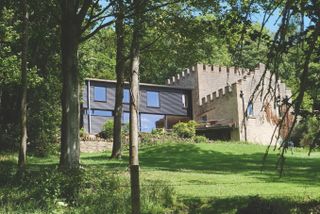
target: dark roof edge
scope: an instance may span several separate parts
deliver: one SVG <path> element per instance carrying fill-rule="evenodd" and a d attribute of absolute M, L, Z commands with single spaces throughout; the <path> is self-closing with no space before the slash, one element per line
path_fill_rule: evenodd
<path fill-rule="evenodd" d="M 140 83 L 140 86 L 158 87 L 164 88 L 175 89 L 188 90 L 192 90 L 193 88 L 182 87 L 167 85 L 152 84 L 148 83 Z M 85 78 L 85 80 L 101 82 L 114 83 L 115 85 L 116 81 L 114 80 L 99 79 L 95 78 Z M 129 82 L 125 82 L 125 84 L 129 84 Z"/>

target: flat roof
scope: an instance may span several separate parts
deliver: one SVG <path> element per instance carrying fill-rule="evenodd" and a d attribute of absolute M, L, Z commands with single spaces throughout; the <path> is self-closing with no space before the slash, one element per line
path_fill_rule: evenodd
<path fill-rule="evenodd" d="M 156 84 L 144 83 L 139 83 L 140 87 L 141 86 L 156 87 L 172 89 L 188 90 L 192 90 L 194 88 L 183 87 L 179 86 L 163 85 Z M 86 78 L 85 80 L 101 82 L 111 83 L 116 84 L 116 80 L 96 79 L 98 78 Z M 125 84 L 129 84 L 129 82 L 125 82 Z"/>

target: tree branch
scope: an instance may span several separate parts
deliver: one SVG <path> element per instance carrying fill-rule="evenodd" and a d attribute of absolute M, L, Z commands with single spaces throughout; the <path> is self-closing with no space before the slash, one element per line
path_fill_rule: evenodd
<path fill-rule="evenodd" d="M 114 20 L 107 22 L 103 24 L 101 24 L 91 32 L 85 36 L 84 36 L 80 38 L 80 42 L 83 42 L 87 40 L 93 36 L 97 33 L 100 31 L 98 30 L 100 30 L 108 26 L 109 26 L 115 22 Z"/>

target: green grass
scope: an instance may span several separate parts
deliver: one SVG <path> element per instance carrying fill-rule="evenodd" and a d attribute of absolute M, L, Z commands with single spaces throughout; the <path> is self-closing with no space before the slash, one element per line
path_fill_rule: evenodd
<path fill-rule="evenodd" d="M 149 181 L 160 182 L 160 185 L 166 184 L 173 187 L 179 199 L 184 201 L 189 207 L 189 212 L 217 213 L 224 212 L 229 213 L 246 204 L 251 197 L 258 196 L 264 200 L 270 201 L 275 200 L 284 204 L 295 204 L 304 203 L 319 199 L 320 194 L 319 177 L 320 179 L 319 168 L 320 152 L 313 152 L 309 157 L 306 151 L 302 150 L 286 153 L 286 160 L 282 177 L 276 169 L 276 165 L 278 158 L 278 151 L 271 151 L 263 165 L 262 160 L 266 147 L 257 145 L 233 143 L 195 144 L 173 144 L 146 146 L 140 149 L 140 155 L 141 177 L 142 181 Z M 81 163 L 85 168 L 100 169 L 110 172 L 116 172 L 128 180 L 128 152 L 124 151 L 122 160 L 108 160 L 110 152 L 102 153 L 81 154 Z M 47 158 L 28 157 L 29 169 L 35 169 L 43 167 L 56 167 L 59 158 L 52 156 Z M 11 155 L 3 155 L 0 159 L 1 167 L 15 164 Z"/>
<path fill-rule="evenodd" d="M 295 151 L 292 155 L 289 151 L 286 155 L 286 162 L 282 178 L 276 168 L 276 164 L 278 159 L 277 152 L 271 151 L 267 158 L 267 161 L 263 164 L 262 160 L 266 147 L 257 145 L 241 144 L 216 143 L 214 144 L 172 144 L 158 145 L 141 149 L 140 156 L 141 175 L 143 179 L 158 179 L 170 182 L 176 189 L 180 197 L 216 197 L 245 196 L 264 195 L 269 197 L 276 196 L 300 197 L 317 198 L 320 194 L 320 187 L 318 182 L 320 177 L 319 171 L 320 167 L 319 162 L 320 152 L 313 152 L 309 158 L 306 151 Z M 82 164 L 86 166 L 102 166 L 106 168 L 127 171 L 128 163 L 127 152 L 121 161 L 109 160 L 107 158 L 110 154 L 103 154 L 82 154 Z"/>

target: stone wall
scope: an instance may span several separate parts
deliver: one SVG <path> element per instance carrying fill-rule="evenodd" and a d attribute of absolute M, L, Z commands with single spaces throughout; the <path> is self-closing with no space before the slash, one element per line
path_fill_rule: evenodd
<path fill-rule="evenodd" d="M 101 141 L 92 140 L 88 141 L 80 141 L 80 151 L 85 153 L 96 152 L 111 151 L 112 149 L 112 142 L 110 141 Z"/>
<path fill-rule="evenodd" d="M 274 132 L 279 119 L 279 110 L 276 101 L 276 97 L 279 96 L 281 101 L 285 96 L 291 96 L 291 91 L 287 88 L 285 84 L 278 81 L 274 78 L 269 71 L 267 71 L 262 82 L 260 81 L 265 68 L 262 64 L 257 68 L 254 75 L 247 76 L 246 78 L 239 81 L 239 93 L 243 90 L 243 97 L 245 108 L 244 110 L 241 104 L 238 109 L 239 114 L 240 140 L 245 140 L 245 125 L 246 129 L 247 141 L 262 144 L 268 144 L 271 142 L 273 145 L 276 141 L 276 138 L 271 139 Z M 247 109 L 249 101 L 252 97 L 253 109 L 253 115 L 247 117 L 245 121 L 243 121 L 244 113 Z M 242 98 L 238 96 L 238 103 L 242 102 Z M 268 87 L 272 87 L 270 91 L 268 91 Z M 259 88 L 256 86 L 260 84 Z"/>
<path fill-rule="evenodd" d="M 199 106 L 198 111 L 195 117 L 196 121 L 201 121 L 203 117 L 207 117 L 207 121 L 218 124 L 223 125 L 227 125 L 235 127 L 238 127 L 238 111 L 237 94 L 238 87 L 236 82 L 230 86 L 227 86 L 212 93 L 207 95 L 207 96 L 202 98 L 202 104 Z"/>
<path fill-rule="evenodd" d="M 276 80 L 268 70 L 263 77 L 265 70 L 265 64 L 260 64 L 254 71 L 231 67 L 225 67 L 210 65 L 198 64 L 173 77 L 167 81 L 167 85 L 172 85 L 193 88 L 192 93 L 193 120 L 200 121 L 205 115 L 208 121 L 215 121 L 218 123 L 227 125 L 234 124 L 231 136 L 233 140 L 245 140 L 245 126 L 248 141 L 264 144 L 268 144 L 276 126 L 276 122 L 279 116 L 275 98 L 279 95 L 281 100 L 286 96 L 291 96 L 291 92 L 281 80 Z M 243 120 L 244 114 L 247 109 L 249 101 L 254 93 L 255 94 L 252 100 L 253 106 L 253 115 Z M 266 96 L 267 90 L 270 85 L 273 92 Z M 265 103 L 269 103 L 268 115 L 266 114 Z M 241 90 L 243 93 L 243 98 L 240 97 Z M 263 82 L 259 81 L 263 78 Z"/>

